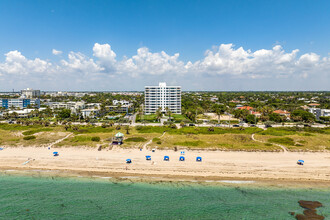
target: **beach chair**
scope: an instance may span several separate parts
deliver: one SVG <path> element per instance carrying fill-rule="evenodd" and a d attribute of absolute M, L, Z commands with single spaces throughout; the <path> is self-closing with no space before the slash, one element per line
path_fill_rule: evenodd
<path fill-rule="evenodd" d="M 132 160 L 130 159 L 126 159 L 126 163 L 130 164 L 131 162 L 132 164 Z"/>
<path fill-rule="evenodd" d="M 185 157 L 181 156 L 180 156 L 179 160 L 181 161 L 185 161 Z"/>
<path fill-rule="evenodd" d="M 181 155 L 185 155 L 185 151 L 181 151 L 181 153 L 180 151 Z"/>
<path fill-rule="evenodd" d="M 151 156 L 147 155 L 146 158 L 146 160 L 151 160 Z"/>
<path fill-rule="evenodd" d="M 202 157 L 196 157 L 196 161 L 198 162 L 202 162 Z"/>
<path fill-rule="evenodd" d="M 164 161 L 169 161 L 169 156 L 164 156 Z"/>
<path fill-rule="evenodd" d="M 298 160 L 297 163 L 299 165 L 304 165 L 304 160 Z"/>

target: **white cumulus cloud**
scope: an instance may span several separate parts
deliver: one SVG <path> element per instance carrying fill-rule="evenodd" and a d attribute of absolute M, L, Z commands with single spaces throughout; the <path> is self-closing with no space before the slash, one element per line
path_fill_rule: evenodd
<path fill-rule="evenodd" d="M 134 85 L 137 79 L 160 79 L 167 78 L 172 81 L 185 80 L 193 80 L 198 83 L 207 79 L 213 81 L 221 77 L 225 77 L 229 79 L 245 78 L 246 80 L 261 79 L 277 79 L 290 77 L 294 77 L 304 79 L 313 74 L 317 74 L 323 76 L 325 80 L 329 80 L 330 66 L 330 57 L 322 57 L 314 52 L 299 55 L 299 50 L 285 51 L 282 46 L 277 45 L 269 49 L 261 49 L 253 51 L 244 49 L 243 47 L 236 47 L 232 44 L 222 44 L 206 51 L 200 59 L 194 62 L 190 61 L 185 62 L 181 60 L 179 53 L 169 54 L 164 51 L 158 52 L 153 52 L 147 47 L 138 48 L 136 54 L 130 57 L 118 58 L 116 54 L 112 49 L 110 44 L 103 44 L 95 43 L 92 49 L 92 56 L 90 57 L 79 52 L 70 51 L 67 57 L 58 62 L 43 60 L 39 58 L 29 59 L 16 50 L 6 53 L 4 62 L 0 62 L 0 80 L 10 80 L 15 79 L 21 80 L 22 83 L 31 79 L 36 80 L 40 79 L 40 84 L 51 84 L 55 86 L 61 83 L 64 85 L 75 85 L 79 88 L 85 83 L 89 86 L 93 80 L 95 89 L 100 85 L 106 86 L 118 78 L 122 81 L 129 82 Z M 63 52 L 53 49 L 53 54 L 58 55 Z"/>
<path fill-rule="evenodd" d="M 62 51 L 61 51 L 54 49 L 53 48 L 52 52 L 54 55 L 58 55 L 62 54 Z"/>

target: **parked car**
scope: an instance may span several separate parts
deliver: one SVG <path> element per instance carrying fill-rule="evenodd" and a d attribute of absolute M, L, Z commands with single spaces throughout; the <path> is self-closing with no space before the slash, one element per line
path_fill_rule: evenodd
<path fill-rule="evenodd" d="M 195 124 L 191 123 L 190 122 L 189 126 L 195 126 Z"/>
<path fill-rule="evenodd" d="M 233 127 L 241 127 L 237 124 L 234 124 Z"/>
<path fill-rule="evenodd" d="M 255 124 L 251 124 L 250 127 L 256 127 L 256 125 Z"/>
<path fill-rule="evenodd" d="M 272 127 L 272 125 L 266 124 L 265 127 L 266 128 Z"/>

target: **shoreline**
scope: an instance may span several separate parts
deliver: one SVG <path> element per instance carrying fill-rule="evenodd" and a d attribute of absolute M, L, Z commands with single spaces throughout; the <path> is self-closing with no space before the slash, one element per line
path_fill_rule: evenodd
<path fill-rule="evenodd" d="M 109 179 L 118 181 L 127 180 L 135 182 L 193 182 L 226 185 L 251 185 L 255 186 L 259 185 L 300 188 L 330 188 L 330 153 L 324 152 L 268 152 L 220 151 L 197 150 L 185 151 L 185 162 L 179 161 L 180 152 L 176 152 L 172 150 L 157 150 L 153 152 L 146 150 L 116 148 L 111 150 L 102 150 L 72 147 L 68 148 L 55 148 L 51 149 L 40 147 L 26 147 L 22 148 L 8 147 L 0 152 L 0 170 L 2 174 L 9 175 L 47 176 L 62 177 L 79 177 Z M 305 165 L 299 166 L 295 163 L 299 159 L 305 159 Z M 163 161 L 164 154 L 170 156 L 170 161 Z M 146 161 L 145 155 L 152 155 L 152 161 Z M 203 162 L 196 162 L 196 156 L 202 156 Z M 59 152 L 58 158 L 52 155 L 53 150 Z M 132 159 L 132 164 L 124 163 L 127 158 Z"/>
<path fill-rule="evenodd" d="M 215 179 L 211 177 L 205 178 L 183 178 L 180 176 L 171 176 L 163 177 L 151 175 L 147 176 L 138 174 L 116 173 L 106 173 L 82 171 L 72 172 L 63 172 L 59 170 L 28 170 L 30 169 L 4 170 L 1 167 L 0 172 L 0 178 L 3 176 L 26 177 L 39 178 L 57 178 L 93 181 L 124 183 L 135 183 L 158 184 L 168 184 L 172 183 L 189 184 L 194 184 L 202 186 L 213 186 L 236 187 L 262 188 L 287 189 L 307 189 L 330 190 L 330 181 L 320 181 L 314 180 L 310 181 L 302 180 L 290 180 L 268 179 L 260 179 L 252 178 L 246 179 L 235 177 L 229 178 L 227 177 Z"/>

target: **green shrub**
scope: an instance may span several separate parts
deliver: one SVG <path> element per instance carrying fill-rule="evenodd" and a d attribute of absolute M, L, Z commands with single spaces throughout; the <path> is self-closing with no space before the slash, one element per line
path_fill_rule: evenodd
<path fill-rule="evenodd" d="M 126 142 L 143 142 L 147 141 L 145 138 L 141 137 L 133 137 L 125 139 Z"/>
<path fill-rule="evenodd" d="M 268 142 L 271 142 L 279 144 L 288 145 L 293 145 L 295 144 L 293 139 L 288 137 L 283 137 L 285 138 L 272 138 L 268 139 Z"/>
<path fill-rule="evenodd" d="M 161 141 L 157 141 L 156 144 L 161 144 L 162 142 Z"/>
<path fill-rule="evenodd" d="M 95 136 L 91 138 L 92 141 L 99 142 L 100 141 L 100 137 L 96 136 Z"/>
<path fill-rule="evenodd" d="M 139 125 L 135 127 L 136 130 L 140 130 L 144 127 L 140 125 Z"/>
<path fill-rule="evenodd" d="M 160 138 L 153 138 L 152 141 L 155 142 L 160 141 Z"/>
<path fill-rule="evenodd" d="M 26 136 L 22 138 L 25 140 L 29 140 L 36 139 L 36 136 L 30 135 L 32 136 Z"/>
<path fill-rule="evenodd" d="M 263 145 L 268 146 L 272 146 L 274 145 L 270 143 L 266 143 Z"/>
<path fill-rule="evenodd" d="M 48 128 L 39 128 L 41 129 L 29 130 L 22 133 L 24 135 L 32 135 L 39 132 L 46 131 L 51 131 L 54 129 Z"/>

